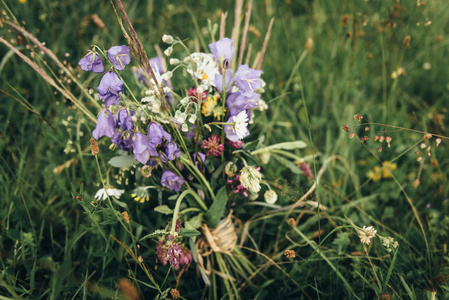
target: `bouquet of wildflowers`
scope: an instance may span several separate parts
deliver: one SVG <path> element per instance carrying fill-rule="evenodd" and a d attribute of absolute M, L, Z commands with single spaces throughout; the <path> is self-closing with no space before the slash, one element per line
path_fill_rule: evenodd
<path fill-rule="evenodd" d="M 103 108 L 98 113 L 96 127 L 92 133 L 93 155 L 98 156 L 97 140 L 110 144 L 110 149 L 118 150 L 119 155 L 109 161 L 110 166 L 125 170 L 132 170 L 125 180 L 134 182 L 135 186 L 128 191 L 134 200 L 141 203 L 150 202 L 155 211 L 172 216 L 160 228 L 147 234 L 141 241 L 149 238 L 154 239 L 154 247 L 160 264 L 184 272 L 193 261 L 198 265 L 198 269 L 206 284 L 210 284 L 209 276 L 216 267 L 219 271 L 229 294 L 233 287 L 235 292 L 234 277 L 242 273 L 251 273 L 255 269 L 236 246 L 238 238 L 236 227 L 239 221 L 233 214 L 233 209 L 262 195 L 267 205 L 273 205 L 277 200 L 277 194 L 262 176 L 260 162 L 266 161 L 272 149 L 291 149 L 305 147 L 304 143 L 299 141 L 267 146 L 248 129 L 257 113 L 268 108 L 266 102 L 261 99 L 265 84 L 260 70 L 264 49 L 252 67 L 242 61 L 244 41 L 241 46 L 240 59 L 236 57 L 236 39 L 224 37 L 208 45 L 210 53 L 196 52 L 192 54 L 180 39 L 165 34 L 162 39 L 168 46 L 164 53 L 166 60 L 162 55 L 148 59 L 131 26 L 127 26 L 131 33 L 128 37 L 129 45 L 114 46 L 106 51 L 96 46 L 79 61 L 82 70 L 102 74 L 96 89 Z M 127 206 L 118 199 L 125 192 L 110 185 L 109 180 L 102 177 L 102 187 L 95 196 L 97 201 L 106 199 L 120 206 Z M 122 72 L 132 72 L 141 90 L 132 90 L 122 79 Z M 244 272 L 232 273 L 228 267 L 228 258 Z M 140 67 L 130 67 L 133 53 Z M 211 266 L 210 257 L 213 253 L 218 266 Z M 124 212 L 123 219 L 127 223 L 133 217 Z"/>

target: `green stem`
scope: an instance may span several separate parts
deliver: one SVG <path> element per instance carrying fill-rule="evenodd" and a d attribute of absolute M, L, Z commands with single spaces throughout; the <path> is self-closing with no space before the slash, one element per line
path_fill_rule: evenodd
<path fill-rule="evenodd" d="M 173 237 L 175 233 L 176 223 L 178 217 L 180 206 L 183 200 L 187 194 L 191 194 L 195 199 L 199 205 L 203 208 L 204 211 L 207 211 L 207 207 L 202 200 L 193 190 L 189 189 L 190 190 L 186 190 L 178 197 L 173 214 L 173 216 L 171 229 L 170 233 Z"/>

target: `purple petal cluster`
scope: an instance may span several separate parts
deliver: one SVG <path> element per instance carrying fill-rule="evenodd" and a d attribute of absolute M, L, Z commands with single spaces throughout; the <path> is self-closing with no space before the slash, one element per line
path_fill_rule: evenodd
<path fill-rule="evenodd" d="M 167 169 L 163 172 L 161 180 L 161 185 L 173 191 L 180 192 L 181 188 L 185 181 L 182 177 L 180 177 L 171 171 Z"/>
<path fill-rule="evenodd" d="M 151 123 L 148 129 L 148 136 L 151 144 L 155 145 L 153 146 L 161 145 L 163 140 L 164 139 L 169 142 L 173 141 L 172 140 L 170 134 L 166 132 L 163 128 L 161 124 L 157 123 L 153 122 L 155 123 Z"/>
<path fill-rule="evenodd" d="M 92 51 L 88 51 L 90 52 L 84 57 L 78 63 L 83 71 L 91 71 L 95 73 L 100 73 L 104 72 L 104 67 L 101 59 L 99 55 Z"/>
<path fill-rule="evenodd" d="M 128 111 L 127 109 L 123 109 L 118 112 L 118 117 L 117 124 L 121 129 L 123 131 L 127 131 L 131 133 L 131 130 L 134 129 L 134 125 L 133 122 L 132 117 L 135 113 L 133 111 L 129 112 Z"/>
<path fill-rule="evenodd" d="M 100 82 L 100 85 L 96 88 L 99 93 L 99 98 L 105 101 L 106 108 L 112 105 L 119 105 L 119 93 L 124 93 L 124 84 L 119 79 L 117 74 L 111 71 L 110 71 L 105 74 Z"/>
<path fill-rule="evenodd" d="M 129 64 L 131 62 L 130 49 L 129 47 L 125 45 L 120 45 L 122 46 L 114 46 L 112 47 L 107 51 L 108 57 L 110 61 L 113 65 L 115 69 L 120 70 L 124 70 L 125 66 Z"/>
<path fill-rule="evenodd" d="M 220 74 L 216 74 L 214 79 L 214 83 L 216 87 L 220 93 L 222 92 L 225 87 L 226 89 L 226 93 L 229 93 L 231 90 L 233 85 L 236 80 L 236 78 L 234 77 L 231 69 L 226 69 L 224 77 L 225 75 L 224 88 L 223 85 L 223 75 Z"/>

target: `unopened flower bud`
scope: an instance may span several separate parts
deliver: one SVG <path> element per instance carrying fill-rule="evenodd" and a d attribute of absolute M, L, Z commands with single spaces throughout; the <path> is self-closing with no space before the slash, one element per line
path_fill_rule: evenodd
<path fill-rule="evenodd" d="M 365 131 L 369 131 L 370 130 L 369 126 L 366 126 L 365 129 Z"/>
<path fill-rule="evenodd" d="M 184 123 L 182 126 L 182 131 L 184 132 L 188 132 L 189 131 L 189 127 L 188 127 L 187 123 Z"/>
<path fill-rule="evenodd" d="M 442 138 L 437 138 L 436 141 L 436 147 L 438 147 L 442 140 L 440 139 Z"/>
<path fill-rule="evenodd" d="M 179 64 L 180 60 L 179 62 L 179 59 L 175 58 L 171 58 L 169 61 L 170 65 L 175 65 Z"/>
<path fill-rule="evenodd" d="M 162 75 L 162 79 L 167 81 L 172 77 L 172 73 L 173 72 L 169 71 L 167 72 Z"/>
<path fill-rule="evenodd" d="M 387 136 L 385 139 L 385 140 L 388 144 L 391 143 L 392 139 L 391 137 Z"/>
<path fill-rule="evenodd" d="M 192 114 L 188 121 L 192 124 L 194 124 L 196 122 L 197 116 L 194 114 Z"/>
<path fill-rule="evenodd" d="M 349 137 L 352 138 L 356 135 L 355 134 L 354 132 L 350 134 Z"/>
<path fill-rule="evenodd" d="M 373 137 L 373 141 L 378 141 L 379 139 L 379 135 L 378 137 L 377 135 Z"/>
<path fill-rule="evenodd" d="M 167 48 L 164 52 L 164 53 L 166 56 L 170 56 L 172 54 L 173 50 L 173 49 L 174 48 L 171 47 Z"/>
<path fill-rule="evenodd" d="M 341 127 L 342 131 L 350 132 L 349 131 L 349 129 L 347 125 L 342 125 L 342 129 Z"/>
<path fill-rule="evenodd" d="M 421 149 L 423 149 L 427 147 L 428 146 L 424 143 L 421 143 L 420 146 Z"/>
<path fill-rule="evenodd" d="M 419 162 L 422 161 L 423 158 L 421 156 L 417 158 L 418 163 Z"/>
<path fill-rule="evenodd" d="M 433 137 L 432 136 L 432 135 L 428 133 L 423 136 L 423 140 L 428 140 Z"/>
<path fill-rule="evenodd" d="M 275 191 L 271 190 L 267 190 L 264 195 L 264 197 L 265 201 L 269 204 L 274 204 L 277 200 L 278 197 Z"/>
<path fill-rule="evenodd" d="M 430 158 L 431 154 L 430 152 L 429 152 L 427 152 L 427 156 L 429 156 Z"/>
<path fill-rule="evenodd" d="M 234 177 L 237 171 L 237 166 L 232 162 L 228 162 L 225 167 L 225 171 L 224 169 L 225 174 L 229 177 Z"/>
<path fill-rule="evenodd" d="M 382 142 L 386 139 L 385 138 L 384 136 L 380 136 L 379 138 L 379 142 L 383 143 Z"/>
<path fill-rule="evenodd" d="M 305 50 L 308 51 L 313 47 L 313 39 L 309 37 L 306 42 L 305 46 Z"/>
<path fill-rule="evenodd" d="M 420 182 L 420 180 L 419 179 L 415 179 L 412 184 L 413 187 L 416 188 L 419 186 Z"/>
<path fill-rule="evenodd" d="M 163 42 L 168 44 L 172 44 L 174 40 L 172 36 L 170 35 L 168 35 L 164 34 L 162 38 L 162 40 Z"/>
<path fill-rule="evenodd" d="M 378 151 L 379 153 L 382 152 L 382 147 L 378 147 Z"/>

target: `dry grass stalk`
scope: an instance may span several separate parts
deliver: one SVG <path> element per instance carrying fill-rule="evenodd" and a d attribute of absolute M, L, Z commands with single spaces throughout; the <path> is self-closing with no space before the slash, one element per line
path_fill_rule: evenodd
<path fill-rule="evenodd" d="M 225 36 L 226 25 L 226 21 L 228 13 L 226 12 L 221 14 L 220 31 L 219 39 L 223 39 Z"/>
<path fill-rule="evenodd" d="M 241 65 L 243 59 L 243 55 L 245 47 L 246 40 L 249 24 L 250 18 L 251 16 L 252 0 L 250 0 L 248 4 L 245 18 L 245 22 L 243 30 L 242 38 L 240 46 L 240 50 L 239 55 L 238 65 Z"/>
<path fill-rule="evenodd" d="M 20 57 L 23 61 L 33 68 L 38 74 L 52 86 L 56 89 L 65 97 L 69 100 L 73 102 L 75 106 L 79 108 L 88 118 L 96 124 L 96 118 L 92 114 L 92 113 L 79 103 L 77 99 L 70 93 L 59 86 L 45 71 L 34 62 L 18 50 L 12 45 L 7 41 L 0 36 L 0 42 L 4 44 Z"/>
<path fill-rule="evenodd" d="M 235 38 L 236 40 L 238 37 L 240 24 L 241 12 L 242 12 L 243 0 L 238 0 L 236 1 L 235 10 L 235 17 L 233 30 L 232 32 L 231 39 Z"/>
<path fill-rule="evenodd" d="M 245 62 L 245 64 L 247 64 L 248 66 L 250 58 L 252 49 L 252 44 L 250 43 L 248 47 L 247 54 Z"/>
<path fill-rule="evenodd" d="M 121 0 L 115 0 L 127 27 L 129 31 L 131 38 L 127 34 L 124 28 L 121 23 L 122 30 L 127 38 L 133 52 L 134 56 L 143 70 L 147 69 L 150 73 L 150 77 L 154 80 L 155 83 L 160 96 L 161 101 L 166 109 L 169 109 L 168 105 L 165 99 L 161 84 L 157 82 L 156 77 L 152 68 L 149 62 L 148 57 L 138 36 L 128 16 Z M 151 87 L 155 93 L 156 93 L 156 89 L 153 87 Z M 117 15 L 114 4 L 111 2 L 113 6 Z M 146 72 L 143 73 L 147 76 Z M 151 80 L 149 80 L 151 86 Z"/>
<path fill-rule="evenodd" d="M 271 34 L 272 27 L 274 22 L 274 18 L 272 18 L 268 27 L 267 33 L 265 37 L 263 46 L 262 48 L 260 58 L 259 56 L 258 61 L 255 68 L 257 70 L 261 69 L 265 52 L 270 38 Z"/>
<path fill-rule="evenodd" d="M 73 164 L 71 163 L 75 163 L 75 164 L 79 161 L 75 158 L 73 158 L 58 166 L 53 169 L 53 173 L 57 174 L 62 173 L 63 170 L 70 167 Z"/>
<path fill-rule="evenodd" d="M 87 93 L 85 88 L 81 85 L 69 69 L 60 61 L 56 55 L 35 37 L 30 33 L 26 30 L 18 25 L 13 23 L 7 20 L 5 23 L 21 33 L 24 37 L 28 39 L 33 43 L 38 46 L 38 48 L 42 51 L 55 62 L 58 67 L 69 77 L 77 84 L 91 102 L 99 108 L 101 108 L 92 96 Z"/>

